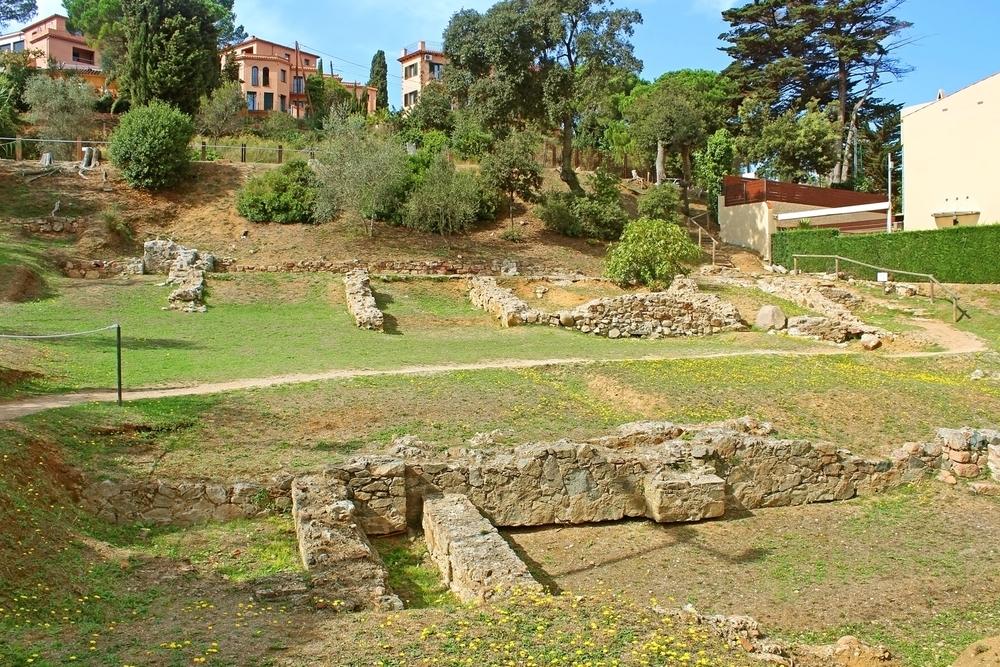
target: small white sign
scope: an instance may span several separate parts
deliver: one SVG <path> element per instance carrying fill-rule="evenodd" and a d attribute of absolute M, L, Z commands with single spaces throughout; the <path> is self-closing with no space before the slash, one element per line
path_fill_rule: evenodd
<path fill-rule="evenodd" d="M 889 283 L 889 273 L 885 272 L 877 272 L 877 281 L 880 283 Z"/>

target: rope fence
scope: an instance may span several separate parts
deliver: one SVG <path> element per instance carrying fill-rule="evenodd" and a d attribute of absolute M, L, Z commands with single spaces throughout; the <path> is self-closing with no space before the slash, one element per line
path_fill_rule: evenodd
<path fill-rule="evenodd" d="M 123 403 L 122 344 L 122 329 L 119 322 L 108 326 L 86 331 L 54 334 L 0 334 L 0 339 L 9 340 L 46 340 L 72 338 L 85 336 L 115 330 L 116 334 L 116 356 L 117 402 L 120 407 Z"/>

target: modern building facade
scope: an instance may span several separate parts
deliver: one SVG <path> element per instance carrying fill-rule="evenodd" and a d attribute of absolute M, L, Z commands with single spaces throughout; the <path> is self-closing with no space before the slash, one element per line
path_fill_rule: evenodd
<path fill-rule="evenodd" d="M 419 101 L 420 93 L 429 83 L 441 80 L 448 61 L 444 54 L 442 45 L 424 41 L 420 41 L 403 49 L 399 60 L 402 70 L 402 102 L 404 111 L 413 107 Z"/>
<path fill-rule="evenodd" d="M 223 63 L 227 57 L 232 57 L 238 65 L 239 77 L 246 99 L 248 111 L 252 113 L 264 113 L 277 112 L 288 113 L 296 118 L 304 118 L 309 111 L 309 101 L 306 89 L 306 80 L 318 74 L 334 79 L 348 90 L 359 102 L 365 99 L 366 93 L 369 113 L 374 112 L 377 101 L 377 89 L 358 82 L 344 82 L 341 76 L 320 72 L 321 59 L 318 55 L 302 50 L 298 46 L 290 47 L 253 36 L 244 42 L 235 46 L 223 56 Z"/>
<path fill-rule="evenodd" d="M 886 195 L 842 190 L 771 181 L 763 179 L 728 176 L 724 178 L 723 193 L 719 198 L 719 220 L 721 240 L 725 243 L 753 250 L 770 261 L 772 237 L 782 229 L 799 227 L 799 222 L 779 222 L 778 215 L 855 206 L 865 206 L 886 202 Z M 810 225 L 815 228 L 837 228 L 843 233 L 863 233 L 884 232 L 886 228 L 886 215 L 877 213 L 862 212 L 810 219 Z"/>
<path fill-rule="evenodd" d="M 939 94 L 938 100 L 902 109 L 903 174 L 903 204 L 906 230 L 921 230 L 1000 223 L 1000 165 L 997 160 L 1000 150 L 1000 72 L 988 78 L 950 95 Z"/>
<path fill-rule="evenodd" d="M 47 69 L 57 71 L 73 71 L 102 91 L 106 90 L 106 83 L 101 70 L 101 61 L 100 54 L 88 44 L 82 35 L 68 30 L 67 17 L 55 14 L 26 26 L 18 31 L 0 36 L 0 52 L 30 52 L 33 56 L 34 66 L 39 69 Z"/>

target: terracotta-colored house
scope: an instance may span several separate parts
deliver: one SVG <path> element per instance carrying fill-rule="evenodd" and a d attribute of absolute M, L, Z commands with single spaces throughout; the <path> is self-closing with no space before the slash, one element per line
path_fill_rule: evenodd
<path fill-rule="evenodd" d="M 402 88 L 403 98 L 403 109 L 408 110 L 418 103 L 421 90 L 430 83 L 442 80 L 444 68 L 449 61 L 444 54 L 442 46 L 423 41 L 402 49 L 400 60 L 403 78 Z"/>
<path fill-rule="evenodd" d="M 306 82 L 310 76 L 321 74 L 335 79 L 360 101 L 367 91 L 369 111 L 374 113 L 376 101 L 376 90 L 357 82 L 344 82 L 341 77 L 320 73 L 321 56 L 303 50 L 297 46 L 291 47 L 252 36 L 248 40 L 235 46 L 223 56 L 223 62 L 231 55 L 239 67 L 239 77 L 247 102 L 248 112 L 255 113 L 284 112 L 298 118 L 304 118 L 308 112 L 309 102 L 306 92 Z"/>
<path fill-rule="evenodd" d="M 70 32 L 67 26 L 67 17 L 55 14 L 26 26 L 19 31 L 0 36 L 0 51 L 26 51 L 39 54 L 34 59 L 34 66 L 39 69 L 51 69 L 49 65 L 54 65 L 56 71 L 61 70 L 74 71 L 100 91 L 108 90 L 101 68 L 100 54 L 88 44 L 81 34 Z"/>

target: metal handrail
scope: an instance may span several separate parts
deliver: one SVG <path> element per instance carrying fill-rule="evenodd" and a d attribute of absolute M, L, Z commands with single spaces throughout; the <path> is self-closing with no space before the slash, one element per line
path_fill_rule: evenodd
<path fill-rule="evenodd" d="M 719 244 L 710 231 L 695 221 L 695 218 L 688 216 L 686 218 L 689 224 L 693 224 L 698 229 L 698 243 L 699 247 L 702 247 L 703 235 L 707 235 L 712 242 L 712 250 L 711 254 L 713 267 L 716 263 L 716 255 Z M 710 214 L 706 213 L 699 214 L 699 216 L 707 216 Z"/>
<path fill-rule="evenodd" d="M 968 316 L 967 312 L 959 306 L 960 296 L 954 292 L 932 274 L 928 274 L 902 270 L 895 270 L 870 264 L 849 258 L 837 255 L 793 254 L 793 271 L 798 272 L 799 259 L 835 259 L 835 273 L 840 274 L 840 263 L 845 262 L 893 275 L 901 274 L 926 279 L 928 283 L 931 303 L 935 302 L 935 284 L 953 301 L 953 322 L 959 322 L 962 316 Z"/>

